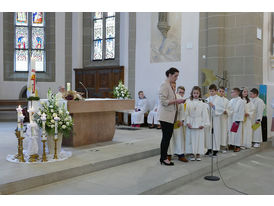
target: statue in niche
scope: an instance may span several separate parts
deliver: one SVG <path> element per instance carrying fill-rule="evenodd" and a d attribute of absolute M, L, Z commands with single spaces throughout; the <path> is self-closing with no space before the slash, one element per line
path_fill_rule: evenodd
<path fill-rule="evenodd" d="M 165 38 L 167 38 L 167 33 L 170 29 L 170 26 L 168 24 L 168 12 L 159 12 L 158 17 L 158 24 L 157 26 L 160 31 L 164 37 Z"/>
<path fill-rule="evenodd" d="M 164 62 L 173 62 L 180 61 L 181 57 L 181 21 L 182 17 L 180 11 L 179 13 L 173 12 L 169 13 L 167 12 L 163 12 L 155 13 L 157 12 L 151 14 L 151 52 L 150 57 L 151 63 Z"/>

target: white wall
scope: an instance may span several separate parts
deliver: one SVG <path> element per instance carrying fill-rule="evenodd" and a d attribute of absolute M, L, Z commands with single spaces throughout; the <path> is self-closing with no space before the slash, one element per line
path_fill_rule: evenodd
<path fill-rule="evenodd" d="M 198 85 L 198 60 L 199 26 L 199 13 L 182 13 L 181 53 L 181 62 L 150 63 L 151 21 L 151 13 L 137 13 L 136 16 L 136 75 L 136 84 L 135 91 L 136 97 L 139 90 L 143 90 L 150 102 L 150 108 L 153 107 L 160 85 L 165 79 L 165 71 L 171 67 L 175 67 L 180 70 L 180 75 L 177 81 L 177 86 L 181 85 L 186 88 L 186 96 L 188 96 L 191 90 L 194 85 Z M 186 46 L 188 44 L 192 44 L 192 48 L 187 50 Z"/>
<path fill-rule="evenodd" d="M 56 32 L 55 36 L 56 46 L 56 58 L 55 71 L 56 69 L 55 76 L 55 82 L 38 82 L 37 87 L 38 85 L 38 93 L 41 98 L 45 98 L 49 87 L 53 89 L 54 92 L 57 92 L 57 88 L 61 85 L 65 85 L 65 77 L 64 73 L 65 69 L 65 13 L 61 12 L 56 13 L 55 23 L 56 29 L 55 27 Z M 4 71 L 3 70 L 3 14 L 1 11 L 0 16 L 0 99 L 19 99 L 19 94 L 23 86 L 27 85 L 27 82 L 17 81 L 4 81 L 3 78 Z"/>

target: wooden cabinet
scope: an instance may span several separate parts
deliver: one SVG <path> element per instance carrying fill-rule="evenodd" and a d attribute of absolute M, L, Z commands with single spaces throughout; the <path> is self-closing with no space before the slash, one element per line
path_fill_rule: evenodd
<path fill-rule="evenodd" d="M 118 85 L 118 83 L 120 80 L 124 82 L 124 67 L 122 66 L 107 66 L 101 67 L 97 66 L 99 67 L 78 68 L 74 69 L 75 73 L 75 89 L 76 91 L 85 93 L 85 89 L 83 87 L 79 82 L 81 82 L 87 87 L 88 91 L 88 97 L 91 98 L 100 98 L 109 97 L 109 98 L 113 97 L 113 96 L 112 92 L 114 87 Z"/>

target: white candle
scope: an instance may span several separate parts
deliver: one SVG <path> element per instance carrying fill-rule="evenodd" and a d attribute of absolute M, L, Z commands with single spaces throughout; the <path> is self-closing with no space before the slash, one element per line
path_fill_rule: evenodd
<path fill-rule="evenodd" d="M 58 122 L 60 119 L 57 115 L 55 118 L 54 116 L 55 126 L 55 134 L 54 138 L 55 140 L 58 139 Z"/>
<path fill-rule="evenodd" d="M 20 119 L 20 135 L 22 138 L 23 134 L 23 124 L 24 116 L 21 112 Z"/>
<path fill-rule="evenodd" d="M 31 60 L 31 69 L 37 70 L 36 69 L 36 63 L 34 59 L 32 57 Z"/>
<path fill-rule="evenodd" d="M 21 128 L 20 120 L 20 116 L 22 113 L 22 109 L 20 104 L 16 109 L 17 111 L 17 127 L 19 131 Z"/>
<path fill-rule="evenodd" d="M 71 89 L 69 81 L 67 84 L 67 91 L 70 91 Z"/>
<path fill-rule="evenodd" d="M 46 140 L 45 131 L 46 116 L 46 115 L 44 112 L 41 116 L 42 124 L 42 140 Z"/>

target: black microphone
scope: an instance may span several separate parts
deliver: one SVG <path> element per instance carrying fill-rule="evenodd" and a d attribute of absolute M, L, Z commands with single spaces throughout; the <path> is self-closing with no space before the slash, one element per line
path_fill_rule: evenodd
<path fill-rule="evenodd" d="M 85 90 L 86 94 L 86 98 L 88 98 L 88 90 L 80 80 L 79 82 Z"/>

